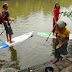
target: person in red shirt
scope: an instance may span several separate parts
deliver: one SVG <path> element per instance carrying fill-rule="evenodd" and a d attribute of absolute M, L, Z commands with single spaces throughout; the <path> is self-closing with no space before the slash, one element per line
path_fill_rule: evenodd
<path fill-rule="evenodd" d="M 53 21 L 53 31 L 52 29 L 53 35 L 55 34 L 56 24 L 59 19 L 60 9 L 60 5 L 57 1 L 56 3 L 53 10 L 54 14 Z M 62 11 L 61 13 L 63 13 Z"/>

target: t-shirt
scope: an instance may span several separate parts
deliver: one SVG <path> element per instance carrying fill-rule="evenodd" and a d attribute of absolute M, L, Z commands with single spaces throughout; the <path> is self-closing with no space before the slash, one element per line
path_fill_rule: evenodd
<path fill-rule="evenodd" d="M 66 28 L 65 32 L 64 33 L 60 33 L 60 31 L 56 30 L 56 33 L 60 36 L 58 37 L 64 38 L 69 37 L 70 33 L 69 29 Z"/>
<path fill-rule="evenodd" d="M 60 13 L 59 9 L 55 8 L 54 8 L 53 12 L 55 13 L 55 17 L 53 17 L 54 21 L 56 17 L 56 21 L 58 21 L 58 18 Z"/>

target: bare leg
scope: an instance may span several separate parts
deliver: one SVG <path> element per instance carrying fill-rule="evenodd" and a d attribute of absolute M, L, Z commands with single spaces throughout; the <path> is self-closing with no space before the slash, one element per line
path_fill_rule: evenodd
<path fill-rule="evenodd" d="M 58 62 L 59 60 L 60 59 L 56 59 L 56 60 L 52 62 L 54 64 Z"/>
<path fill-rule="evenodd" d="M 6 35 L 7 39 L 7 43 L 9 41 L 9 37 L 7 33 Z"/>
<path fill-rule="evenodd" d="M 14 41 L 12 41 L 12 35 L 9 35 L 10 41 L 10 43 L 14 43 Z"/>

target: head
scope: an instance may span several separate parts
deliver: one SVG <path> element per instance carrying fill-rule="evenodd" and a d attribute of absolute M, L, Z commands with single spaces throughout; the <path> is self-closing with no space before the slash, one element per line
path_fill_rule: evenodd
<path fill-rule="evenodd" d="M 4 3 L 3 5 L 3 9 L 6 10 L 8 10 L 8 3 Z"/>
<path fill-rule="evenodd" d="M 57 2 L 56 1 L 54 8 L 60 9 L 60 4 Z"/>
<path fill-rule="evenodd" d="M 67 24 L 63 21 L 58 21 L 57 24 L 57 28 L 58 30 L 62 30 L 66 28 Z"/>
<path fill-rule="evenodd" d="M 2 17 L 2 12 L 0 10 L 0 17 Z"/>

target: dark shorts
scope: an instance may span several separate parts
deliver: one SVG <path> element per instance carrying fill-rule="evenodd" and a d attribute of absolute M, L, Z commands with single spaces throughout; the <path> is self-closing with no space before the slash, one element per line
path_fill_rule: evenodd
<path fill-rule="evenodd" d="M 8 28 L 5 24 L 4 26 L 6 31 L 6 34 L 13 35 L 13 32 L 10 24 L 7 25 L 9 26 Z"/>

